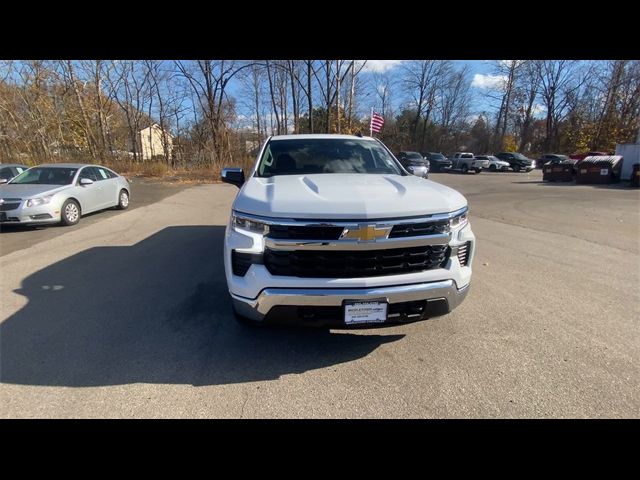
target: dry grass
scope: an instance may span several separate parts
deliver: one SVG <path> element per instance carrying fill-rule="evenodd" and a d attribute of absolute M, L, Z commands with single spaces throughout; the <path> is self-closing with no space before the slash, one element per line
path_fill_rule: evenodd
<path fill-rule="evenodd" d="M 209 183 L 220 183 L 220 172 L 225 166 L 216 165 L 208 166 L 198 166 L 170 168 L 166 163 L 159 161 L 134 162 L 130 159 L 107 158 L 102 160 L 67 158 L 60 158 L 55 162 L 48 161 L 45 163 L 61 163 L 65 162 L 78 163 L 91 163 L 103 165 L 128 178 L 144 178 L 175 183 L 190 183 L 194 184 Z M 247 173 L 252 167 L 255 158 L 246 158 L 230 166 L 241 166 Z M 42 163 L 34 160 L 27 163 L 33 166 Z"/>

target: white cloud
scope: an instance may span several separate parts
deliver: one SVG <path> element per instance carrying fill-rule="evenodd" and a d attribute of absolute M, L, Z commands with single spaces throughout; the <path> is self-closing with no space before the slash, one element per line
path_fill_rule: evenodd
<path fill-rule="evenodd" d="M 523 64 L 524 62 L 524 60 L 499 60 L 499 62 L 502 66 L 506 67 L 510 67 L 511 66 L 514 61 L 517 67 Z"/>
<path fill-rule="evenodd" d="M 405 60 L 367 60 L 362 72 L 375 72 L 382 73 L 386 71 L 390 70 L 400 65 Z"/>
<path fill-rule="evenodd" d="M 546 108 L 544 105 L 540 104 L 534 104 L 534 107 L 533 105 L 532 109 L 533 114 L 536 114 L 546 112 Z"/>
<path fill-rule="evenodd" d="M 475 73 L 471 86 L 481 89 L 495 89 L 503 87 L 503 86 L 507 80 L 507 77 L 503 75 L 497 75 L 481 74 Z"/>

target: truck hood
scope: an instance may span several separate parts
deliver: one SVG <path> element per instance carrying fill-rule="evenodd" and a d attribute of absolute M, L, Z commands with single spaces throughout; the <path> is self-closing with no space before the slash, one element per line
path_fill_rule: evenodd
<path fill-rule="evenodd" d="M 240 191 L 233 205 L 234 210 L 245 213 L 270 217 L 305 219 L 375 219 L 405 217 L 450 212 L 467 206 L 467 201 L 459 192 L 438 183 L 411 175 L 348 174 L 336 174 L 283 175 L 266 178 L 250 177 Z"/>
<path fill-rule="evenodd" d="M 72 186 L 73 185 L 55 185 L 33 184 L 5 184 L 0 186 L 0 198 L 27 198 L 44 195 L 50 195 L 56 193 Z"/>

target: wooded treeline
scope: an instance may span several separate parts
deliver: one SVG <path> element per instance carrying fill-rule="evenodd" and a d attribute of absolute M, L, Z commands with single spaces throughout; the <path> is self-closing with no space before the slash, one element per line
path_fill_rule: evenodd
<path fill-rule="evenodd" d="M 224 166 L 248 158 L 268 135 L 288 133 L 367 133 L 371 106 L 384 115 L 386 122 L 380 136 L 391 149 L 449 152 L 464 149 L 478 153 L 512 149 L 530 154 L 553 152 L 568 153 L 589 150 L 614 150 L 615 144 L 634 141 L 638 134 L 640 114 L 640 61 L 623 60 L 591 62 L 568 60 L 495 61 L 490 75 L 472 77 L 468 65 L 446 60 L 405 61 L 395 68 L 382 71 L 367 67 L 367 62 L 351 60 L 268 60 L 246 61 L 214 60 L 181 61 L 127 60 L 35 61 L 0 61 L 0 161 L 39 162 L 73 160 L 108 162 L 110 158 L 125 158 L 132 162 L 157 161 L 173 166 Z M 163 153 L 150 160 L 140 158 L 137 132 L 155 122 L 163 133 Z"/>

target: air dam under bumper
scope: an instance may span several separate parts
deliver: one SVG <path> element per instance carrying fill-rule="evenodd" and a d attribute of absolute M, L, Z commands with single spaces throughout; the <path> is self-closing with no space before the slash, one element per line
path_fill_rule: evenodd
<path fill-rule="evenodd" d="M 468 293 L 470 284 L 459 290 L 453 280 L 440 281 L 398 286 L 363 288 L 352 289 L 348 288 L 331 289 L 323 288 L 309 288 L 305 289 L 291 288 L 268 288 L 263 290 L 256 299 L 249 299 L 231 294 L 234 307 L 237 313 L 254 321 L 262 322 L 273 307 L 289 306 L 300 307 L 341 307 L 343 300 L 361 300 L 387 298 L 390 306 L 407 302 L 445 300 L 447 305 L 445 311 L 437 314 L 447 313 L 456 308 L 464 299 Z M 332 324 L 344 324 L 342 318 L 335 318 Z"/>

